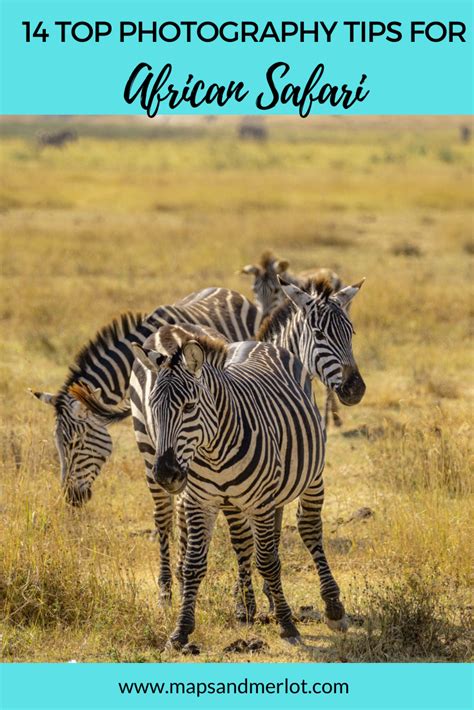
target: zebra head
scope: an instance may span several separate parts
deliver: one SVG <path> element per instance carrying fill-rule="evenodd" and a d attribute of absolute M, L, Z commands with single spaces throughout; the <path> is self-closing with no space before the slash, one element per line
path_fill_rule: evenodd
<path fill-rule="evenodd" d="M 252 288 L 257 306 L 261 312 L 262 318 L 270 314 L 277 306 L 283 302 L 284 296 L 278 278 L 280 275 L 288 281 L 290 277 L 286 272 L 289 266 L 289 261 L 279 259 L 270 252 L 266 252 L 261 257 L 260 264 L 256 265 L 249 264 L 242 268 L 241 273 L 253 275 L 254 279 Z"/>
<path fill-rule="evenodd" d="M 146 405 L 151 412 L 155 431 L 155 457 L 152 472 L 155 481 L 171 494 L 179 494 L 186 488 L 189 467 L 201 447 L 206 448 L 216 437 L 218 429 L 218 421 L 215 403 L 205 376 L 203 376 L 203 367 L 209 356 L 208 350 L 220 358 L 223 352 L 222 341 L 198 340 L 193 338 L 180 343 L 171 356 L 160 347 L 161 352 L 147 348 L 148 341 L 142 346 L 134 345 L 134 352 L 143 366 L 156 374 Z M 169 334 L 173 330 L 182 332 L 180 328 L 165 326 L 152 338 L 159 339 L 162 331 L 166 330 Z M 207 342 L 208 348 L 202 343 Z"/>
<path fill-rule="evenodd" d="M 358 283 L 344 288 L 334 293 L 328 283 L 310 284 L 307 289 L 302 289 L 295 285 L 281 282 L 282 288 L 286 296 L 296 308 L 302 329 L 298 341 L 298 346 L 300 357 L 312 377 L 317 375 L 328 388 L 335 391 L 342 405 L 354 405 L 360 402 L 365 392 L 366 386 L 361 376 L 352 351 L 352 337 L 355 332 L 347 312 L 349 305 L 360 289 L 365 279 Z"/>
<path fill-rule="evenodd" d="M 110 414 L 107 418 L 89 410 L 80 399 L 81 394 L 92 393 L 85 384 L 76 383 L 68 389 L 62 389 L 55 395 L 43 392 L 31 392 L 37 399 L 54 407 L 56 420 L 55 429 L 55 442 L 59 457 L 61 474 L 61 484 L 67 503 L 79 507 L 91 499 L 93 482 L 100 472 L 102 467 L 112 452 L 112 440 L 106 427 L 111 421 Z"/>

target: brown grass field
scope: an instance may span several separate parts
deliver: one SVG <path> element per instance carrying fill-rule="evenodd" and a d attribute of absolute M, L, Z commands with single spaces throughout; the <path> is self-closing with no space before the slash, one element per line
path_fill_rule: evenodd
<path fill-rule="evenodd" d="M 360 406 L 342 411 L 344 427 L 329 432 L 326 469 L 325 538 L 329 558 L 349 613 L 360 622 L 340 637 L 315 620 L 299 624 L 305 645 L 290 648 L 279 637 L 274 623 L 245 628 L 234 622 L 232 594 L 235 566 L 224 522 L 219 520 L 212 544 L 208 572 L 199 597 L 194 641 L 202 649 L 197 661 L 459 661 L 471 658 L 472 566 L 472 345 L 470 323 L 473 241 L 473 143 L 460 141 L 459 126 L 473 124 L 466 118 L 267 119 L 268 141 L 239 141 L 236 119 L 150 122 L 105 119 L 67 121 L 78 130 L 79 140 L 63 149 L 37 149 L 33 135 L 45 121 L 2 121 L 1 246 L 1 320 L 0 627 L 3 661 L 140 661 L 187 660 L 163 649 L 177 612 L 177 593 L 170 612 L 159 609 L 155 582 L 158 549 L 144 532 L 152 527 L 152 504 L 129 420 L 113 428 L 114 454 L 94 486 L 94 497 L 83 510 L 69 510 L 61 497 L 51 411 L 27 395 L 27 387 L 56 391 L 75 353 L 98 328 L 125 309 L 148 311 L 208 285 L 223 285 L 251 294 L 249 282 L 235 271 L 268 248 L 289 259 L 295 271 L 317 265 L 335 267 L 347 282 L 368 278 L 351 311 L 355 327 L 354 350 L 368 390 Z M 322 610 L 315 573 L 295 529 L 294 504 L 285 511 L 282 553 L 284 587 L 295 611 L 304 604 Z M 234 655 L 223 651 L 234 639 L 258 636 L 269 645 L 262 653 Z M 363 507 L 370 508 L 369 518 L 353 514 Z M 315 387 L 317 401 L 323 403 L 323 388 Z M 264 606 L 257 574 L 259 608 Z M 64 126 L 59 118 L 45 125 Z"/>

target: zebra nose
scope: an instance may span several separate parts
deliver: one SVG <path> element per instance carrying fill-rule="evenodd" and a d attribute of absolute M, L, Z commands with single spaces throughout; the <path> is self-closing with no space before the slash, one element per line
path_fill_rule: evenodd
<path fill-rule="evenodd" d="M 80 488 L 76 486 L 68 485 L 64 487 L 64 492 L 65 498 L 67 503 L 75 507 L 80 507 L 90 500 L 92 496 L 92 491 L 90 486 Z"/>
<path fill-rule="evenodd" d="M 182 469 L 177 460 L 173 449 L 169 448 L 161 455 L 157 457 L 154 464 L 152 473 L 155 481 L 171 494 L 178 494 L 184 489 L 187 479 L 187 475 L 186 471 Z"/>
<path fill-rule="evenodd" d="M 358 370 L 353 368 L 348 369 L 344 368 L 343 376 L 343 382 L 336 392 L 341 403 L 347 406 L 351 406 L 359 403 L 362 399 L 366 390 L 366 385 Z"/>

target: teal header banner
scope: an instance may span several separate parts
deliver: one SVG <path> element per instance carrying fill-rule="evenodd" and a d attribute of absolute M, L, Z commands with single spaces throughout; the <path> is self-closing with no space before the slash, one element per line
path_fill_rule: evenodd
<path fill-rule="evenodd" d="M 1 101 L 3 114 L 178 114 L 290 114 L 304 116 L 322 114 L 472 114 L 473 92 L 472 0 L 383 0 L 362 0 L 298 2 L 191 2 L 147 0 L 41 1 L 3 0 L 1 33 L 2 73 Z"/>
<path fill-rule="evenodd" d="M 4 710 L 63 710 L 140 708 L 181 709 L 197 708 L 204 710 L 219 708 L 230 710 L 245 708 L 297 710 L 301 708 L 357 708 L 361 710 L 469 710 L 473 707 L 472 684 L 472 666 L 466 664 L 220 664 L 164 663 L 160 664 L 7 664 L 0 666 L 0 707 Z"/>

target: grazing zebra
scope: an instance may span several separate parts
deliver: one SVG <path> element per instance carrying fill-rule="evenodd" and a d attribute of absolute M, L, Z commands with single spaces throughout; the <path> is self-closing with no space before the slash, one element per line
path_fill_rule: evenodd
<path fill-rule="evenodd" d="M 301 272 L 296 276 L 288 272 L 289 262 L 278 258 L 271 251 L 267 251 L 262 254 L 259 264 L 250 264 L 243 267 L 240 273 L 253 275 L 254 279 L 252 289 L 254 293 L 257 307 L 264 318 L 271 314 L 285 299 L 285 295 L 280 285 L 279 277 L 285 281 L 303 287 L 310 280 L 315 281 L 328 282 L 335 293 L 342 288 L 342 281 L 338 274 L 327 268 L 312 269 Z M 331 414 L 334 424 L 338 427 L 342 425 L 342 421 L 338 412 L 337 400 L 332 390 L 328 388 L 326 392 L 326 396 L 324 420 L 326 428 L 329 422 L 329 414 Z"/>
<path fill-rule="evenodd" d="M 360 375 L 352 353 L 352 325 L 345 311 L 361 287 L 362 282 L 333 294 L 328 285 L 310 282 L 304 290 L 292 284 L 281 284 L 288 300 L 268 318 L 258 332 L 257 338 L 285 348 L 300 359 L 311 377 L 318 376 L 325 385 L 334 389 L 342 402 L 348 405 L 359 403 L 365 391 L 365 385 Z M 159 582 L 161 599 L 168 600 L 171 592 L 171 569 L 169 557 L 169 542 L 173 513 L 171 500 L 153 479 L 154 446 L 145 423 L 135 417 L 134 422 L 138 444 L 145 461 L 147 472 L 147 481 L 155 501 L 155 523 L 160 535 L 160 547 L 161 553 Z M 251 620 L 255 612 L 255 599 L 251 582 L 252 534 L 245 519 L 226 508 L 225 513 L 230 528 L 231 540 L 238 557 L 239 569 L 237 616 L 243 620 Z M 114 409 L 99 400 L 89 388 L 74 387 L 71 393 L 82 402 L 99 418 L 114 415 Z M 136 391 L 140 389 L 140 383 L 135 383 L 136 373 L 132 377 L 132 404 L 137 405 Z M 276 527 L 277 535 L 281 526 L 281 516 L 277 516 Z"/>
<path fill-rule="evenodd" d="M 129 404 L 123 397 L 128 392 L 130 373 L 134 358 L 131 342 L 143 342 L 154 330 L 140 314 L 127 313 L 100 330 L 92 341 L 82 348 L 71 367 L 64 383 L 56 394 L 29 390 L 35 397 L 54 408 L 55 416 L 55 442 L 59 456 L 62 488 L 67 502 L 74 506 L 79 506 L 90 500 L 92 493 L 92 485 L 112 451 L 112 440 L 108 431 L 109 425 L 128 417 L 131 412 Z M 83 383 L 109 406 L 100 416 L 94 415 L 70 393 L 78 383 Z"/>
<path fill-rule="evenodd" d="M 159 307 L 147 317 L 136 314 L 125 314 L 98 332 L 94 339 L 81 350 L 72 366 L 64 383 L 56 394 L 36 391 L 31 393 L 41 401 L 54 407 L 56 419 L 55 440 L 60 460 L 62 485 L 67 501 L 77 507 L 88 501 L 92 494 L 92 485 L 112 451 L 112 442 L 108 430 L 109 425 L 130 415 L 129 394 L 130 375 L 135 356 L 131 348 L 134 342 L 142 342 L 162 325 L 175 322 L 196 323 L 214 327 L 230 340 L 244 340 L 253 336 L 260 322 L 255 307 L 240 294 L 225 289 L 209 288 L 190 295 L 173 305 Z M 74 397 L 74 388 L 81 383 L 92 391 L 96 391 L 104 406 L 102 411 L 93 415 Z M 160 515 L 161 502 L 158 501 L 155 517 Z"/>
<path fill-rule="evenodd" d="M 183 493 L 179 506 L 186 523 L 182 532 L 186 550 L 181 565 L 182 601 L 177 625 L 169 640 L 175 649 L 184 646 L 193 630 L 197 592 L 206 570 L 208 548 L 214 522 L 219 509 L 234 512 L 250 522 L 255 540 L 257 568 L 269 586 L 282 638 L 295 639 L 299 636 L 281 586 L 281 569 L 275 535 L 275 511 L 298 497 L 298 530 L 316 565 L 328 623 L 333 628 L 346 628 L 346 620 L 338 586 L 331 573 L 323 548 L 321 512 L 323 501 L 322 471 L 324 464 L 325 436 L 312 394 L 310 377 L 300 361 L 287 351 L 268 343 L 248 342 L 228 344 L 219 338 L 186 326 L 163 326 L 143 344 L 133 346 L 137 355 L 131 387 L 132 414 L 141 451 L 145 429 L 153 455 L 152 475 L 155 481 L 172 495 Z"/>
<path fill-rule="evenodd" d="M 108 429 L 110 425 L 129 416 L 131 412 L 129 398 L 130 375 L 135 357 L 132 348 L 132 343 L 141 343 L 162 325 L 175 322 L 196 323 L 213 327 L 230 341 L 246 340 L 254 336 L 260 322 L 256 307 L 238 293 L 221 288 L 208 288 L 190 295 L 173 305 L 159 307 L 146 318 L 139 315 L 126 314 L 101 330 L 92 341 L 81 350 L 63 385 L 55 395 L 44 392 L 32 392 L 39 400 L 53 406 L 56 418 L 55 441 L 60 460 L 62 488 L 67 502 L 75 506 L 81 506 L 91 498 L 93 484 L 112 451 L 112 442 Z M 168 601 L 170 597 L 171 573 L 169 546 L 173 516 L 172 498 L 155 481 L 147 468 L 147 482 L 154 501 L 154 519 L 160 547 L 160 570 L 158 580 L 162 601 Z M 92 413 L 80 400 L 81 387 L 95 394 L 100 403 Z"/>

